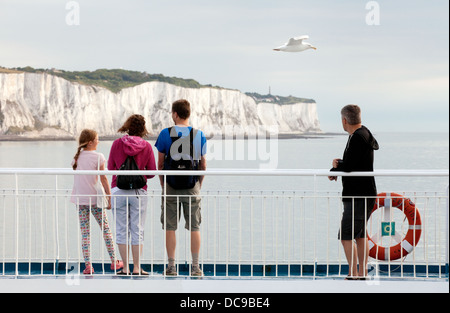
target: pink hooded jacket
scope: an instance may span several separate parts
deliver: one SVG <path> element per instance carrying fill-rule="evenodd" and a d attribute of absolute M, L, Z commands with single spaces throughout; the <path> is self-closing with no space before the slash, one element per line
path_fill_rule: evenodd
<path fill-rule="evenodd" d="M 145 140 L 140 137 L 125 135 L 125 136 L 114 141 L 110 151 L 108 162 L 108 170 L 118 170 L 124 162 L 128 156 L 133 156 L 140 170 L 156 170 L 156 163 L 151 145 Z M 117 177 L 114 175 L 112 179 L 111 187 L 113 188 L 117 186 Z M 150 180 L 154 175 L 145 177 Z M 143 189 L 147 190 L 147 185 Z"/>

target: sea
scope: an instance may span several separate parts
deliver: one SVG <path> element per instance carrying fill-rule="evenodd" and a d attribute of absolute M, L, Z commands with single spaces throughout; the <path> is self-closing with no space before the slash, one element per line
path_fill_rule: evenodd
<path fill-rule="evenodd" d="M 204 234 L 201 256 L 202 260 L 239 262 L 247 260 L 263 260 L 313 260 L 343 257 L 336 237 L 341 207 L 337 200 L 323 208 L 320 203 L 307 199 L 299 205 L 294 198 L 269 198 L 266 205 L 257 194 L 304 192 L 308 195 L 327 193 L 338 195 L 342 188 L 341 181 L 329 181 L 327 177 L 299 176 L 261 176 L 253 177 L 247 176 L 206 176 L 202 189 L 202 194 L 240 194 L 250 193 L 256 198 L 250 202 L 234 198 L 224 200 L 206 197 L 202 205 Z M 330 169 L 333 159 L 342 157 L 348 138 L 347 134 L 325 134 L 299 138 L 260 138 L 243 140 L 233 139 L 224 140 L 215 138 L 207 142 L 207 168 L 225 172 L 229 170 L 297 170 Z M 80 258 L 77 235 L 77 214 L 68 200 L 56 218 L 55 211 L 40 207 L 34 211 L 25 207 L 20 213 L 19 232 L 15 227 L 13 210 L 8 210 L 7 197 L 2 198 L 0 192 L 0 199 L 4 200 L 0 206 L 0 214 L 9 221 L 0 222 L 0 243 L 5 243 L 0 252 L 5 258 L 16 255 L 14 241 L 9 241 L 13 233 L 25 234 L 20 240 L 20 254 L 26 259 L 30 254 L 39 256 L 43 259 L 56 253 L 62 258 Z M 449 170 L 449 133 L 374 132 L 380 148 L 375 154 L 375 170 Z M 74 141 L 0 141 L 0 168 L 69 168 L 78 143 Z M 425 192 L 438 193 L 445 196 L 448 191 L 448 177 L 376 177 L 378 192 L 393 192 L 413 195 Z M 161 188 L 157 177 L 148 182 L 149 194 L 154 194 L 147 217 L 148 231 L 145 239 L 152 238 L 144 250 L 144 259 L 162 261 L 164 257 L 163 234 L 159 220 Z M 73 177 L 66 175 L 46 177 L 39 175 L 19 175 L 18 188 L 24 190 L 56 190 L 72 190 Z M 14 190 L 16 181 L 14 175 L 0 175 L 0 190 Z M 189 260 L 188 243 L 189 237 L 188 232 L 180 231 L 180 254 Z M 113 140 L 101 140 L 97 150 L 108 158 Z M 430 213 L 430 220 L 445 221 L 445 212 Z M 438 224 L 439 241 L 445 236 L 445 226 Z M 40 234 L 45 228 L 39 220 L 50 223 L 45 238 Z M 97 247 L 104 246 L 98 234 L 92 234 L 99 239 L 92 240 Z M 301 237 L 301 248 L 290 250 L 289 245 L 297 246 L 296 239 Z M 152 146 L 156 160 L 158 156 L 154 140 L 148 140 Z M 314 235 L 318 231 L 326 234 L 324 241 Z M 72 248 L 55 248 L 55 239 L 62 247 L 66 244 Z M 429 253 L 436 254 L 436 249 L 423 248 Z M 287 211 L 279 211 L 286 203 Z M 101 259 L 107 258 L 103 249 Z M 60 232 L 58 239 L 54 238 L 54 234 Z M 328 250 L 319 247 L 331 245 Z M 59 227 L 53 222 L 57 218 Z"/>
<path fill-rule="evenodd" d="M 207 168 L 220 170 L 235 169 L 269 170 L 274 169 L 330 169 L 333 158 L 341 158 L 348 138 L 346 134 L 310 136 L 303 138 L 280 139 L 260 138 L 253 140 L 209 140 L 207 152 Z M 382 132 L 374 134 L 381 148 L 375 152 L 375 160 L 374 169 L 379 170 L 430 170 L 449 169 L 449 133 L 395 133 Z M 0 168 L 69 168 L 78 145 L 75 141 L 0 141 Z M 203 185 L 203 190 L 286 190 L 287 185 L 292 190 L 310 189 L 312 180 L 306 178 L 276 178 L 266 179 L 246 177 L 216 177 L 208 176 Z M 378 190 L 413 191 L 445 191 L 448 184 L 447 179 L 419 178 L 389 178 L 378 177 L 377 182 Z M 54 188 L 54 181 L 47 182 L 41 177 L 27 177 L 19 177 L 20 188 L 32 188 L 38 187 Z M 326 177 L 316 180 L 316 188 L 326 191 L 340 190 L 341 186 L 339 182 L 330 182 Z M 97 150 L 107 158 L 113 141 L 105 141 L 101 140 Z M 61 177 L 58 182 L 58 188 L 71 188 L 72 178 Z M 0 182 L 0 188 L 12 187 L 12 180 L 3 178 Z M 159 180 L 154 179 L 148 183 L 150 188 L 159 188 Z M 148 140 L 153 148 L 156 162 L 158 154 L 154 145 L 156 140 Z"/>

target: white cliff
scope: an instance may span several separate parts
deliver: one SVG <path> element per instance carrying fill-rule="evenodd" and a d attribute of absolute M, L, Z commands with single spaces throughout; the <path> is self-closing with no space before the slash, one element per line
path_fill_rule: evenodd
<path fill-rule="evenodd" d="M 253 98 L 235 90 L 212 88 L 184 88 L 161 82 L 149 82 L 114 93 L 105 88 L 74 83 L 59 77 L 48 74 L 20 73 L 0 73 L 0 134 L 49 134 L 59 136 L 77 136 L 83 128 L 93 128 L 102 136 L 114 136 L 127 117 L 132 114 L 141 114 L 147 118 L 147 127 L 155 136 L 163 128 L 172 125 L 170 110 L 172 101 L 183 98 L 188 99 L 192 104 L 191 124 L 203 130 L 208 135 L 221 133 L 228 126 L 244 126 L 248 128 L 268 127 L 277 126 L 279 133 L 321 132 L 315 103 L 298 103 L 290 105 L 280 105 L 272 103 L 256 103 Z"/>

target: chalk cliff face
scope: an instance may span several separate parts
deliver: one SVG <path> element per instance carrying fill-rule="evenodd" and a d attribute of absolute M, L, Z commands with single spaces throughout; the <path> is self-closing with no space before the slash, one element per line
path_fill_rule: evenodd
<path fill-rule="evenodd" d="M 0 73 L 0 134 L 21 134 L 28 135 L 77 136 L 83 128 L 93 128 L 102 136 L 117 136 L 117 131 L 129 115 L 137 113 L 147 118 L 147 128 L 156 136 L 161 129 L 172 125 L 171 114 L 171 102 L 184 98 L 191 102 L 191 124 L 201 129 L 208 135 L 222 133 L 226 127 L 243 126 L 251 128 L 277 127 L 280 133 L 321 132 L 315 103 L 298 103 L 290 105 L 280 105 L 272 103 L 256 103 L 253 98 L 235 90 L 211 88 L 184 88 L 161 82 L 150 82 L 114 93 L 104 88 L 73 83 L 59 77 L 48 74 L 23 73 L 15 74 Z"/>

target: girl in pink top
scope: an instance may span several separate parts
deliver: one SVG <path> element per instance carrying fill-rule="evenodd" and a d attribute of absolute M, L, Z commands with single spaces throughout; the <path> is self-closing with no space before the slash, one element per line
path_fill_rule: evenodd
<path fill-rule="evenodd" d="M 98 175 L 74 175 L 74 182 L 71 200 L 79 208 L 79 217 L 82 240 L 82 249 L 85 262 L 85 268 L 82 274 L 93 274 L 94 272 L 90 259 L 90 211 L 103 231 L 103 235 L 110 258 L 112 262 L 111 270 L 120 270 L 124 264 L 116 259 L 114 244 L 106 213 L 102 208 L 97 207 L 97 199 L 95 186 L 98 179 Z M 81 132 L 79 139 L 79 147 L 72 163 L 73 170 L 105 170 L 105 166 L 106 160 L 103 154 L 96 152 L 97 147 L 99 142 L 97 133 L 93 130 L 86 129 Z M 108 209 L 111 209 L 111 203 L 110 196 L 111 192 L 106 175 L 100 175 L 100 180 L 105 192 L 108 196 Z"/>

